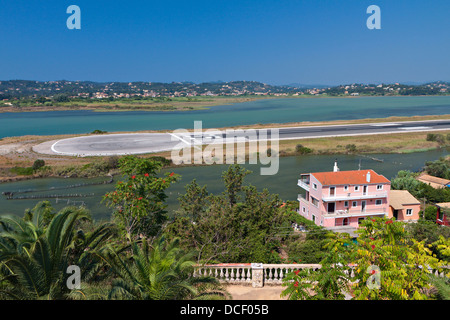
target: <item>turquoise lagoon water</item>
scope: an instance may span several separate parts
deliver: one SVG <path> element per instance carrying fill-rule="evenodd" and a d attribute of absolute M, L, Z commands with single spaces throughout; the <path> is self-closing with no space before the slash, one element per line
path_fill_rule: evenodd
<path fill-rule="evenodd" d="M 213 107 L 203 110 L 176 112 L 147 112 L 143 111 L 135 112 L 97 112 L 81 110 L 69 111 L 36 112 L 16 113 L 0 113 L 0 138 L 13 136 L 34 135 L 47 135 L 81 133 L 88 133 L 98 129 L 110 132 L 125 131 L 154 130 L 171 130 L 181 128 L 193 128 L 195 120 L 203 120 L 203 128 L 212 128 L 263 123 L 280 123 L 310 121 L 324 121 L 348 119 L 381 118 L 392 116 L 436 115 L 450 113 L 450 96 L 425 96 L 421 97 L 367 97 L 345 98 L 303 98 L 269 99 Z"/>

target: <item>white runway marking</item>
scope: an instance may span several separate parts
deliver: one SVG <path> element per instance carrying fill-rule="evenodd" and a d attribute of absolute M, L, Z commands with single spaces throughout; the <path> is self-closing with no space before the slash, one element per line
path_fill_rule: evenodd
<path fill-rule="evenodd" d="M 179 140 L 189 146 L 193 146 L 195 148 L 199 150 L 203 150 L 200 147 L 195 145 L 196 143 L 195 139 L 190 136 L 180 136 L 172 133 L 170 133 L 168 134 L 175 138 Z M 193 143 L 186 140 L 186 139 L 193 140 Z M 184 139 L 182 138 L 184 137 Z"/>
<path fill-rule="evenodd" d="M 405 130 L 418 130 L 429 129 L 432 127 L 422 126 L 418 126 L 416 127 L 410 127 L 400 128 L 398 129 Z"/>
<path fill-rule="evenodd" d="M 373 124 L 370 126 L 379 127 L 392 126 L 399 125 L 396 123 L 382 123 L 380 124 Z"/>

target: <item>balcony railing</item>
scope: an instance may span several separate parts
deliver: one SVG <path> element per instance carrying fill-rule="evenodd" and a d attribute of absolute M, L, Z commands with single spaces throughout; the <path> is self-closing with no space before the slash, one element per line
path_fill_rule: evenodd
<path fill-rule="evenodd" d="M 369 193 L 365 194 L 361 193 L 355 194 L 357 193 L 351 193 L 335 195 L 330 195 L 322 197 L 322 200 L 326 202 L 341 201 L 347 201 L 361 199 L 378 199 L 385 198 L 389 197 L 387 192 L 382 192 L 384 193 Z"/>
<path fill-rule="evenodd" d="M 362 211 L 361 207 L 357 208 L 353 208 L 342 210 L 336 210 L 332 212 L 324 211 L 322 211 L 322 215 L 327 216 L 334 216 L 338 217 L 345 216 L 350 216 L 371 215 L 378 215 L 376 214 L 382 215 L 380 214 L 386 215 L 388 211 L 388 207 L 386 206 L 380 206 L 382 207 L 374 208 L 367 208 L 363 210 Z"/>
<path fill-rule="evenodd" d="M 308 191 L 310 190 L 310 181 L 302 179 L 298 179 L 298 186 L 299 186 L 304 189 Z"/>

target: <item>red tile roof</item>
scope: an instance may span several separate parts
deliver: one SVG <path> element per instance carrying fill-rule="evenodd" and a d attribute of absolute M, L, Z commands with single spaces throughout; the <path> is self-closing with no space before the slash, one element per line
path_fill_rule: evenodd
<path fill-rule="evenodd" d="M 370 184 L 387 183 L 391 183 L 388 179 L 383 176 L 378 174 L 370 169 L 368 170 L 340 171 L 336 172 L 321 172 L 311 173 L 323 186 L 334 185 L 353 185 Z M 370 182 L 367 182 L 366 176 L 369 171 L 370 173 Z"/>

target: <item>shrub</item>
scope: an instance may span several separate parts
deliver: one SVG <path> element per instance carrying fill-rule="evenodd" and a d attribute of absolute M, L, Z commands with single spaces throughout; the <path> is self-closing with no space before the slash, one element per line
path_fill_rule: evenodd
<path fill-rule="evenodd" d="M 37 159 L 33 164 L 32 168 L 33 170 L 34 171 L 35 171 L 45 166 L 45 161 L 41 159 Z"/>
<path fill-rule="evenodd" d="M 107 166 L 111 169 L 114 169 L 118 168 L 119 161 L 119 157 L 117 156 L 111 156 L 106 159 Z"/>
<path fill-rule="evenodd" d="M 434 221 L 436 220 L 437 208 L 434 206 L 428 206 L 423 213 L 424 213 L 424 219 L 428 221 Z M 421 211 L 420 216 L 422 213 Z"/>
<path fill-rule="evenodd" d="M 107 133 L 107 131 L 103 131 L 98 129 L 95 130 L 90 133 L 93 134 L 102 134 Z"/>
<path fill-rule="evenodd" d="M 443 144 L 445 141 L 445 137 L 441 134 L 428 133 L 426 139 L 428 141 L 434 141 L 440 143 L 438 144 Z M 448 134 L 447 137 L 448 139 Z"/>
<path fill-rule="evenodd" d="M 309 148 L 304 146 L 301 144 L 297 144 L 295 149 L 297 153 L 302 154 L 308 154 L 312 152 L 313 150 Z"/>
<path fill-rule="evenodd" d="M 354 152 L 358 149 L 357 148 L 355 144 L 347 144 L 346 147 L 345 147 L 348 152 Z"/>

